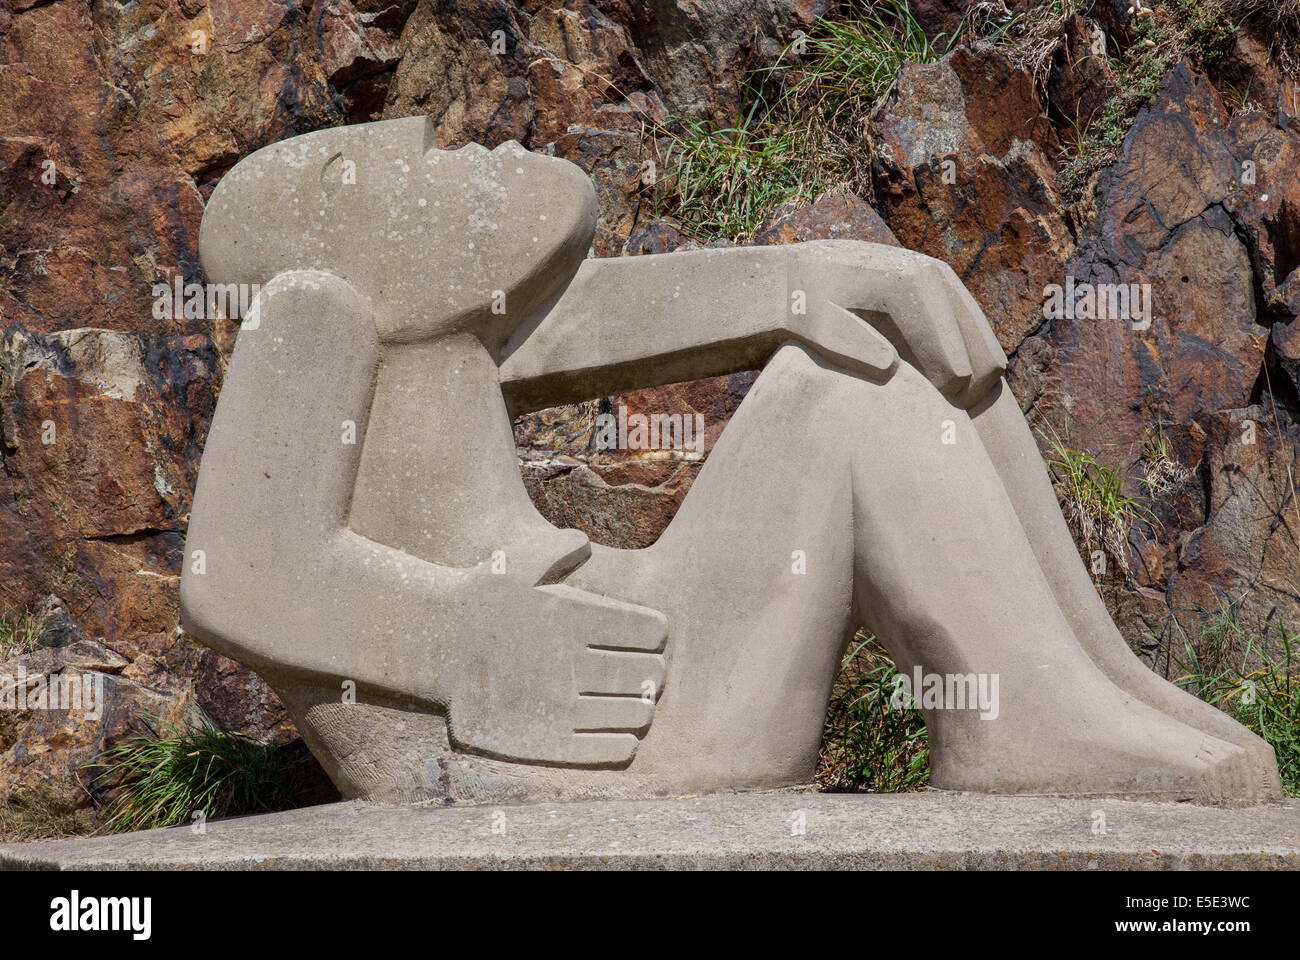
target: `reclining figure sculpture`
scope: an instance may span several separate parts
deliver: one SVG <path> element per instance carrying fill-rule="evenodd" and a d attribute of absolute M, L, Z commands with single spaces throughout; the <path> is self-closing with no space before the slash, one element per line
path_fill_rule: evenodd
<path fill-rule="evenodd" d="M 1005 359 L 978 306 L 946 264 L 905 250 L 847 240 L 585 260 L 594 229 L 595 192 L 577 166 L 507 145 L 439 151 L 424 117 L 312 132 L 256 151 L 221 180 L 204 214 L 199 250 L 208 281 L 262 285 L 238 336 L 204 454 L 187 538 L 181 621 L 191 635 L 262 674 L 282 699 L 307 743 L 347 798 L 485 802 L 674 794 L 808 782 L 815 766 L 827 701 L 847 636 L 861 626 L 880 638 L 903 671 L 997 678 L 996 710 L 923 703 L 931 741 L 933 786 L 955 790 L 1229 801 L 1281 796 L 1273 749 L 1231 719 L 1144 669 L 1109 618 L 1075 549 L 1029 429 L 1002 376 Z M 515 457 L 510 417 L 550 405 L 758 367 L 762 370 L 665 533 L 648 549 L 614 550 L 546 522 L 529 502 Z"/>

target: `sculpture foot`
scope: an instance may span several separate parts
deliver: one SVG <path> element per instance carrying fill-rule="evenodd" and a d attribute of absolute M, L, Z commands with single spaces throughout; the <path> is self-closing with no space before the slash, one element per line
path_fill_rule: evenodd
<path fill-rule="evenodd" d="M 1237 746 L 1247 753 L 1256 800 L 1280 800 L 1284 797 L 1275 753 L 1272 746 L 1217 707 L 1202 700 L 1153 673 L 1125 649 L 1125 658 L 1119 662 L 1107 662 L 1110 658 L 1096 657 L 1095 662 L 1122 690 L 1176 721 L 1198 729 L 1213 739 Z"/>
<path fill-rule="evenodd" d="M 1188 801 L 1212 804 L 1254 802 L 1276 799 L 1270 782 L 1261 775 L 1259 758 L 1246 748 L 1206 734 L 1116 692 L 1117 703 L 1069 707 L 1088 715 L 1067 719 L 1060 716 L 1025 716 L 1021 721 L 1006 716 L 987 722 L 968 717 L 936 716 L 931 724 L 933 783 L 936 788 L 989 793 L 1070 796 L 1108 796 L 1141 800 Z"/>

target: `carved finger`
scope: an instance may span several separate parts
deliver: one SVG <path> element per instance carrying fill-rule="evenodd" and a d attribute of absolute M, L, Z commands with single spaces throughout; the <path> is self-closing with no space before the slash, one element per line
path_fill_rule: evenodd
<path fill-rule="evenodd" d="M 938 262 L 932 261 L 916 268 L 902 287 L 895 302 L 895 312 L 900 334 L 913 358 L 913 363 L 943 395 L 952 398 L 964 395 L 972 380 L 972 370 L 964 335 L 954 317 L 946 279 Z"/>
<path fill-rule="evenodd" d="M 556 598 L 562 607 L 569 606 L 576 628 L 580 630 L 590 646 L 618 650 L 657 652 L 663 648 L 667 638 L 668 627 L 666 618 L 656 610 L 577 589 L 561 584 L 536 588 Z"/>
<path fill-rule="evenodd" d="M 888 378 L 895 370 L 899 361 L 899 355 L 893 344 L 859 314 L 832 303 L 831 310 L 808 317 L 807 335 L 801 339 L 828 360 L 847 369 L 878 380 Z"/>
<path fill-rule="evenodd" d="M 636 654 L 604 650 L 590 650 L 580 659 L 577 670 L 578 693 L 586 695 L 624 695 L 647 696 L 652 704 L 662 686 L 665 672 L 663 657 L 653 654 Z"/>
<path fill-rule="evenodd" d="M 618 697 L 581 697 L 575 706 L 575 731 L 580 732 L 642 731 L 650 726 L 655 704 L 645 702 L 638 696 Z"/>
<path fill-rule="evenodd" d="M 1006 371 L 1006 357 L 991 327 L 977 302 L 951 268 L 945 264 L 944 271 L 949 301 L 966 346 L 972 374 L 963 402 L 969 408 L 979 402 L 1000 379 Z"/>

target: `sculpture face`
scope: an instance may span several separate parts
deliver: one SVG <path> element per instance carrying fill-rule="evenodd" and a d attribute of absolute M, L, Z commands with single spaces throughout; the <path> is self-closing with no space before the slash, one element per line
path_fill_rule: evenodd
<path fill-rule="evenodd" d="M 586 254 L 594 231 L 594 192 L 588 179 L 573 164 L 527 151 L 511 141 L 490 151 L 474 143 L 452 152 L 435 148 L 428 119 L 417 117 L 378 124 L 322 130 L 266 147 L 239 162 L 222 180 L 209 200 L 200 235 L 200 256 L 210 282 L 265 284 L 284 270 L 317 268 L 347 279 L 364 296 L 384 306 L 380 337 L 408 343 L 468 329 L 495 350 L 548 297 L 563 286 Z"/>
<path fill-rule="evenodd" d="M 257 152 L 222 180 L 205 214 L 200 249 L 210 280 L 261 284 L 262 323 L 241 328 L 204 453 L 185 550 L 206 560 L 181 578 L 182 623 L 193 636 L 261 671 L 281 696 L 308 744 L 347 797 L 488 801 L 677 793 L 801 783 L 812 776 L 829 692 L 846 636 L 856 627 L 875 632 L 907 675 L 936 679 L 931 688 L 996 690 L 997 703 L 925 701 L 934 786 L 971 791 L 1256 800 L 1281 794 L 1272 748 L 1221 713 L 1151 674 L 1132 656 L 1085 573 L 1023 416 L 1000 376 L 1006 361 L 975 302 L 948 266 L 902 249 L 845 241 L 582 261 L 593 225 L 593 192 L 578 168 L 515 148 L 431 150 L 427 120 L 411 119 L 313 133 Z M 529 504 L 513 456 L 506 401 L 530 407 L 764 366 L 666 532 L 646 550 L 609 550 L 546 523 Z"/>

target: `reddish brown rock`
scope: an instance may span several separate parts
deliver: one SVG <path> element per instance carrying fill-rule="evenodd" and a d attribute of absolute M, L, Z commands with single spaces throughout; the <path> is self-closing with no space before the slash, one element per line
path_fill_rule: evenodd
<path fill-rule="evenodd" d="M 76 328 L 42 336 L 12 330 L 0 340 L 0 490 L 0 612 L 39 606 L 48 595 L 60 598 L 60 616 L 76 627 L 77 644 L 59 646 L 64 665 L 112 673 L 109 719 L 69 725 L 67 717 L 42 712 L 16 720 L 14 748 L 0 757 L 0 788 L 26 789 L 47 781 L 72 789 L 80 763 L 128 728 L 131 709 L 168 714 L 180 703 L 195 703 L 230 726 L 262 734 L 288 735 L 287 718 L 261 679 L 178 635 L 176 606 L 184 531 L 202 443 L 213 411 L 221 364 L 213 343 L 204 336 L 169 337 Z M 95 661 L 68 660 L 88 644 L 99 654 Z M 197 698 L 194 686 L 207 669 L 209 676 Z"/>
<path fill-rule="evenodd" d="M 623 131 L 608 131 L 582 127 L 572 127 L 547 148 L 549 152 L 575 163 L 589 175 L 594 185 L 598 202 L 596 232 L 591 246 L 596 256 L 617 256 L 625 251 L 625 245 L 639 217 L 649 209 L 648 199 L 654 183 L 653 168 L 639 135 Z"/>
<path fill-rule="evenodd" d="M 707 457 L 757 376 L 753 371 L 651 388 L 611 397 L 609 409 L 615 412 L 622 406 L 630 415 L 639 413 L 644 415 L 663 414 L 700 417 L 704 426 L 701 453 Z M 643 452 L 611 450 L 596 458 L 604 462 L 652 458 Z"/>
<path fill-rule="evenodd" d="M 909 6 L 914 17 L 927 34 L 933 37 L 938 35 L 953 36 L 961 27 L 973 8 L 979 5 L 979 0 L 911 0 Z M 1023 11 L 1031 0 L 1010 0 L 1005 5 L 1008 10 Z"/>
<path fill-rule="evenodd" d="M 625 549 L 643 548 L 655 542 L 674 516 L 698 470 L 699 464 L 675 463 L 664 477 L 644 477 L 654 483 L 627 482 L 626 471 L 616 468 L 611 475 L 612 483 L 605 479 L 603 469 L 582 464 L 549 476 L 525 467 L 525 486 L 538 509 L 552 524 L 581 530 L 597 543 Z"/>
<path fill-rule="evenodd" d="M 95 642 L 82 639 L 57 648 L 38 646 L 35 650 L 0 662 L 0 768 L 0 799 L 17 794 L 48 792 L 89 799 L 88 785 L 94 782 L 96 771 L 87 768 L 104 749 L 141 730 L 141 717 L 160 717 L 169 722 L 181 722 L 192 716 L 193 699 L 153 690 L 124 675 L 127 662 Z M 75 698 L 66 699 L 75 682 Z"/>
<path fill-rule="evenodd" d="M 345 118 L 320 67 L 312 58 L 315 44 L 304 9 L 293 3 L 249 0 L 240 3 L 182 8 L 171 2 L 90 7 L 64 3 L 37 6 L 13 18 L 4 34 L 5 68 L 0 71 L 0 129 L 23 142 L 0 149 L 0 178 L 6 197 L 0 229 L 4 282 L 0 284 L 0 322 L 41 332 L 84 327 L 157 332 L 207 332 L 206 323 L 155 319 L 150 284 L 177 273 L 196 279 L 195 246 L 203 201 L 198 188 L 248 150 L 296 132 Z M 55 184 L 42 182 L 46 161 L 54 162 Z"/>
<path fill-rule="evenodd" d="M 1040 381 L 1041 395 L 1035 406 L 1036 422 L 1047 421 L 1060 430 L 1068 419 L 1075 430 L 1091 430 L 1120 463 L 1134 463 L 1141 455 L 1153 408 L 1176 424 L 1185 424 L 1201 414 L 1248 405 L 1264 356 L 1266 329 L 1257 324 L 1251 260 L 1223 203 L 1237 191 L 1237 163 L 1228 144 L 1226 112 L 1216 91 L 1184 66 L 1172 72 L 1162 92 L 1138 117 L 1115 166 L 1106 174 L 1099 218 L 1057 283 L 1072 275 L 1077 282 L 1148 285 L 1152 305 L 1150 329 L 1140 330 L 1136 319 L 1053 319 L 1046 335 L 1054 360 Z"/>
<path fill-rule="evenodd" d="M 344 88 L 356 81 L 392 70 L 401 60 L 397 38 L 375 24 L 384 22 L 383 15 L 387 12 L 391 13 L 389 22 L 399 26 L 406 17 L 397 15 L 395 6 L 387 10 L 362 11 L 346 0 L 328 0 L 314 5 L 312 15 L 319 39 L 321 67 L 330 84 L 336 88 Z"/>
<path fill-rule="evenodd" d="M 639 548 L 653 544 L 671 521 L 708 454 L 757 376 L 750 372 L 647 389 L 566 407 L 554 408 L 519 418 L 515 423 L 515 436 L 527 489 L 539 511 L 553 524 L 581 529 L 596 542 L 620 548 Z M 703 433 L 690 436 L 693 450 L 669 448 L 638 450 L 623 448 L 597 449 L 600 416 L 629 417 L 636 415 L 666 414 L 684 418 L 702 417 Z"/>
<path fill-rule="evenodd" d="M 1286 272 L 1286 241 L 1272 225 L 1284 214 L 1276 193 L 1288 194 L 1280 172 L 1294 146 L 1291 135 L 1256 116 L 1240 115 L 1231 122 L 1221 97 L 1204 78 L 1182 65 L 1171 73 L 1159 95 L 1139 114 L 1117 161 L 1100 179 L 1099 212 L 1067 269 L 1078 281 L 1148 284 L 1153 300 L 1152 325 L 1137 331 L 1131 319 L 1053 319 L 1041 335 L 1025 342 L 1010 363 L 1010 381 L 1038 428 L 1069 426 L 1075 443 L 1126 474 L 1126 493 L 1148 498 L 1161 526 L 1135 525 L 1130 537 L 1133 578 L 1110 578 L 1103 593 L 1131 644 L 1166 670 L 1171 644 L 1182 645 L 1171 611 L 1215 610 L 1219 599 L 1249 594 L 1248 613 L 1261 615 L 1266 607 L 1294 624 L 1298 577 L 1291 503 L 1284 468 L 1295 456 L 1286 410 L 1280 412 L 1281 440 L 1271 422 L 1256 446 L 1238 449 L 1231 436 L 1248 408 L 1265 383 L 1266 342 L 1273 324 L 1276 362 L 1285 363 L 1288 325 L 1275 321 L 1256 293 L 1275 284 L 1279 254 Z M 1191 478 L 1156 494 L 1135 480 L 1150 465 L 1150 442 L 1155 429 L 1163 434 L 1173 465 Z M 1270 183 L 1242 183 L 1243 160 L 1254 157 Z"/>
<path fill-rule="evenodd" d="M 1225 202 L 1247 243 L 1266 306 L 1278 317 L 1300 316 L 1300 303 L 1295 282 L 1288 284 L 1300 262 L 1300 179 L 1295 175 L 1300 166 L 1300 133 L 1289 127 L 1281 127 L 1272 122 L 1261 112 L 1238 113 L 1231 122 L 1229 144 L 1234 154 L 1236 183 Z"/>
<path fill-rule="evenodd" d="M 1294 397 L 1300 394 L 1300 319 L 1275 323 L 1272 329 L 1271 339 L 1279 372 L 1289 380 L 1289 389 Z M 1279 382 L 1277 389 L 1282 390 L 1286 385 Z M 1272 387 L 1271 383 L 1266 382 L 1266 386 Z"/>
<path fill-rule="evenodd" d="M 1041 325 L 1043 287 L 1058 280 L 1074 247 L 1054 187 L 1053 159 L 1060 147 L 1035 92 L 1032 77 L 991 54 L 983 60 L 961 47 L 939 62 L 925 65 L 906 64 L 899 75 L 897 93 L 875 117 L 880 143 L 876 173 L 877 193 L 885 219 L 903 245 L 949 262 L 979 301 L 1004 349 L 1009 352 Z"/>
<path fill-rule="evenodd" d="M 491 146 L 512 138 L 535 148 L 560 139 L 573 127 L 634 132 L 669 113 L 732 119 L 738 104 L 745 63 L 771 60 L 794 32 L 826 9 L 824 2 L 701 0 L 688 4 L 597 4 L 581 0 L 541 6 L 470 2 L 450 6 L 422 0 L 411 15 L 403 37 L 403 57 L 395 73 L 384 115 L 429 114 L 434 120 L 440 145 L 455 146 L 473 139 Z"/>
<path fill-rule="evenodd" d="M 1232 605 L 1244 626 L 1265 635 L 1276 645 L 1279 635 L 1268 625 L 1281 623 L 1293 633 L 1300 620 L 1300 504 L 1295 483 L 1300 477 L 1300 431 L 1283 412 L 1275 416 L 1271 408 L 1254 406 L 1215 414 L 1207 423 L 1205 476 L 1209 511 L 1207 523 L 1183 543 L 1169 591 L 1170 607 L 1194 622 L 1198 615 L 1211 614 Z"/>
<path fill-rule="evenodd" d="M 666 220 L 652 219 L 638 224 L 630 233 L 624 246 L 623 255 L 660 254 L 694 246 L 693 240 L 674 225 Z"/>
<path fill-rule="evenodd" d="M 1228 55 L 1211 64 L 1213 79 L 1217 88 L 1227 94 L 1242 113 L 1259 112 L 1279 120 L 1296 119 L 1300 105 L 1295 99 L 1296 79 L 1279 64 L 1273 53 L 1276 31 L 1271 25 L 1254 18 L 1242 18 Z"/>
<path fill-rule="evenodd" d="M 846 239 L 900 246 L 896 237 L 874 208 L 857 197 L 846 192 L 833 190 L 825 193 L 813 203 L 805 207 L 777 215 L 762 225 L 754 241 L 756 245 L 777 245 L 827 239 Z"/>

